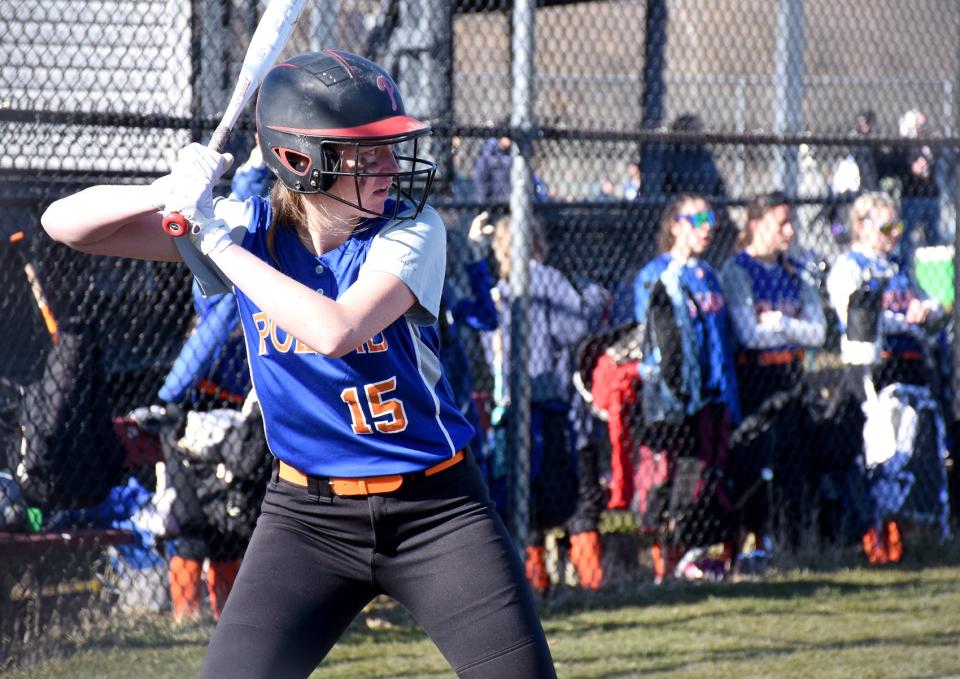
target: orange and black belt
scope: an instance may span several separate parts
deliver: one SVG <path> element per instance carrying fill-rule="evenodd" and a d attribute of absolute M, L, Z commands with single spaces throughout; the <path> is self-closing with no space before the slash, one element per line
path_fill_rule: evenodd
<path fill-rule="evenodd" d="M 352 478 L 321 477 L 308 475 L 282 461 L 278 461 L 278 477 L 292 484 L 305 487 L 315 484 L 321 488 L 327 487 L 334 494 L 340 496 L 362 496 L 389 493 L 398 490 L 404 483 L 435 475 L 460 463 L 465 459 L 465 450 L 461 450 L 453 456 L 436 465 L 420 471 L 405 474 Z"/>
<path fill-rule="evenodd" d="M 737 363 L 742 366 L 751 365 L 766 367 L 777 365 L 787 365 L 802 361 L 804 357 L 804 350 L 801 348 L 790 348 L 781 350 L 769 350 L 740 352 L 737 356 Z"/>

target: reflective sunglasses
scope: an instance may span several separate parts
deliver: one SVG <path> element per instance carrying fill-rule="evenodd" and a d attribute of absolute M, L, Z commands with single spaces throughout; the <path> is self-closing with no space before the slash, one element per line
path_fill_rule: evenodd
<path fill-rule="evenodd" d="M 682 213 L 677 215 L 677 219 L 687 221 L 693 227 L 698 229 L 706 226 L 711 229 L 716 226 L 716 216 L 714 211 L 703 211 L 695 213 Z"/>
<path fill-rule="evenodd" d="M 886 236 L 892 236 L 899 235 L 904 230 L 904 225 L 902 221 L 891 221 L 884 223 L 878 223 L 868 218 L 867 220 L 874 224 L 881 233 Z"/>

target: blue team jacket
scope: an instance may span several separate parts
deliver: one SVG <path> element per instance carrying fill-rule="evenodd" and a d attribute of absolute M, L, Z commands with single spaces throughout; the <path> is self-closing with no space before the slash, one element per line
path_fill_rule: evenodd
<path fill-rule="evenodd" d="M 686 391 L 692 396 L 687 411 L 691 415 L 709 403 L 724 403 L 734 424 L 740 421 L 739 397 L 735 373 L 729 320 L 727 314 L 725 297 L 717 274 L 707 262 L 695 258 L 681 263 L 667 253 L 663 253 L 644 266 L 636 277 L 634 285 L 634 318 L 639 321 L 646 317 L 651 288 L 661 278 L 671 299 L 684 342 L 684 374 L 689 383 Z"/>

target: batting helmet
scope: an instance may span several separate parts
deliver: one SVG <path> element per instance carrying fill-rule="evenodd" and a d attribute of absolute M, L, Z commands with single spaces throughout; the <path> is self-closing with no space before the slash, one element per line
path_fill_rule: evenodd
<path fill-rule="evenodd" d="M 258 95 L 256 114 L 259 143 L 266 163 L 286 187 L 299 193 L 321 193 L 371 214 L 378 214 L 361 205 L 359 179 L 366 176 L 393 176 L 394 215 L 403 195 L 414 202 L 418 211 L 422 208 L 436 172 L 436 164 L 418 156 L 418 138 L 429 134 L 432 128 L 428 124 L 406 115 L 403 103 L 394 81 L 380 66 L 362 57 L 342 51 L 325 50 L 299 55 L 272 68 L 265 77 Z M 399 170 L 391 173 L 365 173 L 360 157 L 363 147 L 401 144 L 413 154 L 402 155 L 392 148 Z M 352 176 L 356 190 L 356 203 L 328 192 L 338 178 Z M 418 201 L 411 197 L 415 184 L 422 192 Z M 344 161 L 352 158 L 356 161 L 348 170 Z"/>

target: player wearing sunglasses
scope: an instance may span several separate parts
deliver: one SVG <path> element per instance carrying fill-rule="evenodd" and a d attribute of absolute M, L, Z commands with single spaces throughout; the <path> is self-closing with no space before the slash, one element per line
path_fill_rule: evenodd
<path fill-rule="evenodd" d="M 896 252 L 904 230 L 894 199 L 881 191 L 861 194 L 851 207 L 850 216 L 854 241 L 849 251 L 840 255 L 832 267 L 827 283 L 829 297 L 842 325 L 841 358 L 846 365 L 865 366 L 877 393 L 890 384 L 898 384 L 901 391 L 913 390 L 928 402 L 936 402 L 938 368 L 934 356 L 945 316 L 942 306 L 923 292 L 909 268 L 902 266 Z M 902 527 L 895 519 L 899 505 L 894 501 L 901 478 L 896 469 L 897 460 L 877 462 L 871 437 L 865 436 L 866 459 L 870 462 L 871 493 L 874 501 L 875 520 L 862 537 L 863 548 L 870 564 L 880 564 L 899 561 L 903 554 Z M 863 368 L 851 368 L 847 388 L 861 400 L 865 399 Z M 876 401 L 866 401 L 864 409 L 870 419 L 882 420 L 891 418 L 891 413 L 871 406 Z M 903 450 L 898 443 L 897 454 Z"/>
<path fill-rule="evenodd" d="M 936 327 L 945 314 L 939 303 L 925 294 L 909 270 L 900 266 L 899 258 L 894 254 L 904 230 L 894 200 L 886 193 L 872 192 L 861 195 L 852 206 L 851 219 L 854 241 L 849 251 L 839 256 L 832 268 L 827 283 L 829 297 L 839 316 L 844 332 L 841 338 L 841 357 L 846 364 L 876 364 L 875 376 L 877 390 L 893 382 L 909 384 L 929 384 L 928 374 L 923 364 L 928 336 L 927 328 Z M 863 286 L 877 290 L 882 312 L 872 342 L 855 341 L 848 336 L 848 319 L 852 294 Z"/>
<path fill-rule="evenodd" d="M 667 359 L 668 348 L 662 346 L 661 369 L 667 373 L 673 364 L 679 368 L 680 378 L 666 373 L 667 382 L 681 383 L 677 391 L 685 396 L 685 418 L 678 424 L 659 423 L 645 426 L 640 456 L 649 460 L 659 454 L 671 467 L 679 457 L 702 459 L 711 471 L 721 470 L 726 460 L 731 427 L 741 419 L 725 298 L 717 273 L 702 257 L 712 239 L 716 226 L 716 214 L 702 197 L 687 194 L 679 196 L 668 205 L 662 217 L 659 238 L 660 254 L 642 268 L 635 281 L 635 320 L 642 321 L 652 314 L 651 294 L 658 283 L 662 283 L 670 299 L 680 339 L 675 348 L 680 360 Z M 701 545 L 678 530 L 667 547 L 657 542 L 652 551 L 656 579 L 661 581 L 680 558 L 682 549 Z M 721 512 L 729 511 L 731 504 L 722 486 L 706 491 L 714 496 L 707 500 L 712 508 Z M 720 526 L 728 525 L 719 517 L 713 516 L 705 523 Z M 699 539 L 719 542 L 715 537 L 700 534 Z"/>

